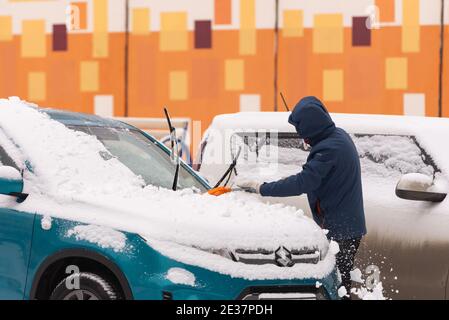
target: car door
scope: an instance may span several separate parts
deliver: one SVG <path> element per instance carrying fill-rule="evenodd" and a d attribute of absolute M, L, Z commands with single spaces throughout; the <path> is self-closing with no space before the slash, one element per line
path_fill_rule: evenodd
<path fill-rule="evenodd" d="M 439 169 L 427 151 L 412 136 L 382 135 L 355 135 L 353 139 L 357 146 L 361 159 L 364 194 L 364 204 L 368 233 L 364 238 L 358 252 L 356 265 L 367 278 L 376 274 L 382 283 L 385 297 L 395 299 L 444 299 L 449 269 L 449 236 L 447 236 L 449 228 L 449 219 L 443 209 L 448 207 L 448 198 L 442 204 L 400 199 L 395 194 L 395 187 L 401 176 L 407 173 L 423 173 L 429 175 L 439 175 Z"/>
<path fill-rule="evenodd" d="M 34 224 L 34 214 L 19 212 L 13 209 L 15 205 L 15 199 L 11 197 L 0 195 L 0 300 L 7 299 L 23 299 L 27 277 L 28 265 L 31 248 L 33 224 Z M 0 165 L 6 165 L 16 167 L 14 162 L 0 145 Z"/>

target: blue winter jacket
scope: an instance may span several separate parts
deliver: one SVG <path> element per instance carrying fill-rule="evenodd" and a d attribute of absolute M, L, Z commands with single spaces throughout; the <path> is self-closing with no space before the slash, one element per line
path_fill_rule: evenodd
<path fill-rule="evenodd" d="M 288 120 L 290 124 L 294 125 L 300 138 L 305 139 L 312 147 L 306 163 L 301 171 L 297 174 L 275 182 L 261 184 L 260 192 L 263 196 L 286 197 L 307 194 L 314 220 L 323 228 L 329 230 L 328 237 L 337 240 L 344 240 L 363 236 L 366 232 L 362 191 L 360 161 L 355 145 L 349 135 L 342 128 L 337 128 L 323 104 L 316 97 L 305 97 L 295 107 Z"/>

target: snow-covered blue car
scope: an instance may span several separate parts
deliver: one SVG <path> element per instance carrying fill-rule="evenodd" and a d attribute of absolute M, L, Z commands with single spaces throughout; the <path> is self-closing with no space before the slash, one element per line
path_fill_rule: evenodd
<path fill-rule="evenodd" d="M 236 191 L 217 197 L 206 194 L 211 186 L 184 163 L 180 164 L 176 191 L 171 190 L 176 164 L 170 157 L 170 150 L 149 135 L 127 124 L 90 115 L 38 108 L 16 99 L 0 100 L 0 299 L 66 299 L 70 300 L 165 299 L 337 299 L 338 278 L 335 266 L 335 251 L 322 230 L 300 212 L 291 207 L 263 203 L 255 196 Z"/>

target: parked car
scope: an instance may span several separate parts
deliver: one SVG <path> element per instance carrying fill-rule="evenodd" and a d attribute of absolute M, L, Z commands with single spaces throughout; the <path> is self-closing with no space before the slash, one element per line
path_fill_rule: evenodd
<path fill-rule="evenodd" d="M 337 299 L 338 276 L 335 267 L 335 253 L 321 230 L 295 209 L 269 206 L 238 192 L 217 197 L 208 194 L 209 184 L 181 160 L 176 192 L 171 190 L 177 162 L 170 158 L 170 150 L 151 136 L 125 123 L 90 115 L 34 107 L 16 99 L 0 100 L 0 299 L 57 299 L 80 300 L 149 299 Z M 279 209 L 294 227 L 285 229 L 270 212 Z M 250 250 L 250 243 L 262 245 Z M 246 225 L 255 218 L 258 224 Z M 231 211 L 243 207 L 236 215 Z"/>
<path fill-rule="evenodd" d="M 449 153 L 446 140 L 449 135 L 449 119 L 395 116 L 342 114 L 331 114 L 337 126 L 341 127 L 351 134 L 360 155 L 365 209 L 368 232 L 362 243 L 355 263 L 367 279 L 380 272 L 379 280 L 383 283 L 384 296 L 395 299 L 444 299 L 449 297 L 449 200 L 446 195 L 448 189 Z M 218 115 L 204 134 L 195 168 L 212 184 L 216 182 L 239 148 L 243 148 L 229 185 L 235 184 L 236 179 L 255 179 L 260 182 L 273 181 L 297 173 L 305 162 L 308 154 L 307 147 L 299 140 L 294 127 L 287 123 L 288 112 L 262 112 Z M 305 195 L 286 198 L 262 198 L 273 203 L 282 203 L 296 206 L 311 215 Z"/>

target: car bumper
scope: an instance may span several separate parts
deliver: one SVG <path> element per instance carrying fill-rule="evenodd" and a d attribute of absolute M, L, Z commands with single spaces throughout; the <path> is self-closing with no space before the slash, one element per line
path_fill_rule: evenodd
<path fill-rule="evenodd" d="M 147 245 L 145 249 L 147 254 L 139 253 L 139 267 L 129 271 L 125 270 L 125 274 L 134 276 L 129 280 L 135 299 L 206 300 L 229 300 L 242 299 L 249 300 L 286 298 L 329 299 L 338 299 L 337 289 L 338 279 L 335 269 L 326 276 L 321 278 L 292 279 L 286 280 L 273 279 L 253 280 L 232 276 L 196 266 L 183 263 L 163 255 Z M 194 277 L 194 285 L 175 283 L 167 277 L 168 271 L 173 268 L 184 271 Z M 279 267 L 280 274 L 284 268 Z M 144 256 L 145 261 L 141 261 Z"/>

